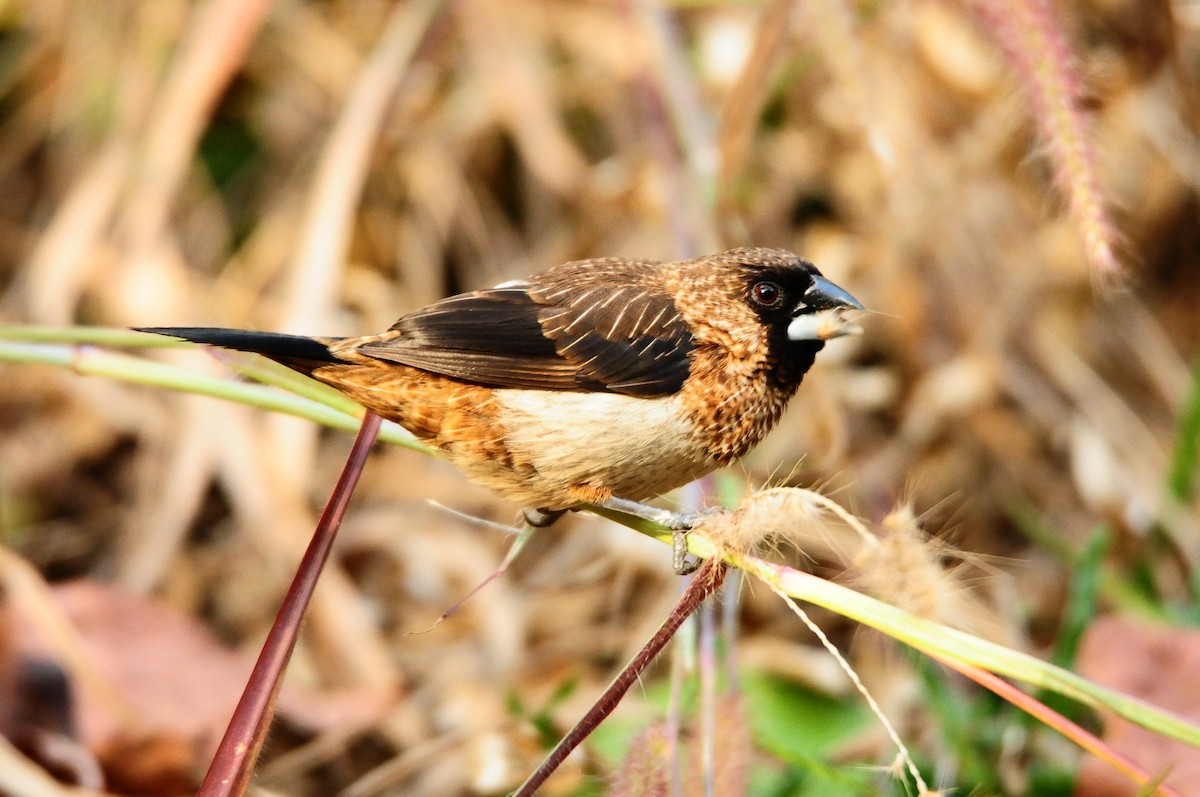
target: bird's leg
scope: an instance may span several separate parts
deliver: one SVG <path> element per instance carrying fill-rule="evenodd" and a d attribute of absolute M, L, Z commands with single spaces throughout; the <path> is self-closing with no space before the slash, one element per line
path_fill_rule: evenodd
<path fill-rule="evenodd" d="M 659 524 L 669 529 L 672 534 L 673 548 L 672 565 L 677 575 L 689 575 L 699 567 L 699 559 L 688 559 L 687 533 L 698 524 L 705 516 L 725 510 L 718 508 L 704 512 L 676 512 L 647 504 L 618 497 L 613 497 L 596 503 L 597 505 Z"/>
<path fill-rule="evenodd" d="M 563 515 L 569 510 L 565 509 L 553 510 L 542 508 L 527 507 L 522 510 L 521 515 L 518 519 L 532 528 L 544 528 L 553 524 Z"/>

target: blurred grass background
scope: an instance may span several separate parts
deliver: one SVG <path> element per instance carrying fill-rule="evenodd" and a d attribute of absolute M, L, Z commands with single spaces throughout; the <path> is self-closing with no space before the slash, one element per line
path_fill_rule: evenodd
<path fill-rule="evenodd" d="M 1049 5 L 1075 51 L 1099 197 L 1108 204 L 1126 288 L 1105 290 L 1055 168 L 1041 110 L 986 19 L 1005 4 L 780 2 L 655 4 L 540 0 L 12 1 L 0 5 L 0 324 L 223 325 L 329 335 L 370 333 L 430 301 L 580 257 L 622 255 L 667 259 L 737 245 L 780 246 L 803 254 L 872 309 L 864 336 L 829 346 L 772 438 L 729 475 L 738 485 L 814 484 L 874 522 L 907 504 L 928 530 L 966 553 L 974 608 L 934 606 L 941 619 L 1072 664 L 1079 640 L 1102 613 L 1194 626 L 1200 592 L 1196 444 L 1200 429 L 1200 313 L 1200 6 L 1188 1 L 1083 0 Z M 510 572 L 431 633 L 416 636 L 496 566 L 509 538 L 429 503 L 507 524 L 517 511 L 422 454 L 388 447 L 370 462 L 293 665 L 295 683 L 368 695 L 388 709 L 351 730 L 329 721 L 315 746 L 305 728 L 281 730 L 261 785 L 289 794 L 494 794 L 510 788 L 540 760 L 540 743 L 568 725 L 661 619 L 677 594 L 666 550 L 594 517 L 574 517 L 539 535 Z M 173 395 L 45 368 L 0 364 L 0 540 L 48 582 L 95 578 L 199 620 L 227 645 L 254 652 L 351 441 L 348 435 L 200 397 Z M 808 634 L 766 590 L 743 589 L 737 650 L 748 686 L 755 795 L 871 793 L 887 778 L 846 764 L 888 764 L 893 751 Z M 1003 734 L 1012 714 L 831 616 L 816 615 L 864 674 L 936 780 L 980 793 L 1069 794 L 1080 763 L 1048 733 Z M 656 715 L 655 701 L 634 694 L 593 748 L 547 787 L 546 794 L 602 794 L 622 741 Z M 837 541 L 806 540 L 798 560 L 831 575 L 841 570 Z M 214 375 L 227 369 L 200 351 L 161 355 Z M 883 590 L 865 567 L 844 577 Z M 117 793 L 176 793 L 143 785 Z"/>

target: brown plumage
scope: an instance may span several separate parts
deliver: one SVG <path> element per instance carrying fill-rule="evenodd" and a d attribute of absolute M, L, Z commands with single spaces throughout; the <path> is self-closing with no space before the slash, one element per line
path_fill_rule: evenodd
<path fill-rule="evenodd" d="M 707 257 L 667 263 L 611 258 L 571 262 L 520 280 L 446 299 L 403 317 L 385 333 L 359 338 L 313 338 L 223 329 L 157 328 L 146 331 L 262 354 L 334 387 L 438 449 L 470 477 L 523 506 L 554 511 L 617 497 L 639 500 L 659 495 L 739 458 L 768 434 L 827 339 L 848 330 L 838 322 L 818 333 L 812 316 L 862 305 L 823 278 L 814 266 L 781 249 L 737 249 Z"/>

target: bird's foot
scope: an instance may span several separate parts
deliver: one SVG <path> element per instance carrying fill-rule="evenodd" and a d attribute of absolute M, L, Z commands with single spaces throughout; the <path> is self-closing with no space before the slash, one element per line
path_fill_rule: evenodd
<path fill-rule="evenodd" d="M 544 528 L 549 526 L 556 522 L 556 521 L 569 510 L 564 509 L 556 510 L 529 507 L 522 510 L 521 514 L 518 518 L 518 522 L 522 521 L 531 528 Z"/>
<path fill-rule="evenodd" d="M 723 507 L 714 507 L 700 512 L 672 513 L 671 523 L 666 524 L 672 533 L 672 562 L 674 571 L 678 575 L 689 575 L 697 570 L 702 561 L 697 557 L 689 558 L 687 538 L 689 531 L 699 525 L 706 519 L 727 512 Z"/>
<path fill-rule="evenodd" d="M 659 524 L 671 530 L 672 536 L 672 562 L 675 573 L 679 575 L 689 575 L 699 567 L 700 559 L 688 555 L 687 535 L 689 531 L 709 517 L 726 511 L 719 507 L 699 512 L 676 512 L 636 501 L 615 497 L 599 503 L 601 506 Z"/>

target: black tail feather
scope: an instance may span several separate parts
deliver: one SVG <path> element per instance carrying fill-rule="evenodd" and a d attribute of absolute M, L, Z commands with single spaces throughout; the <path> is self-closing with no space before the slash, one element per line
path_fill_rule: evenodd
<path fill-rule="evenodd" d="M 326 343 L 314 338 L 286 334 L 232 329 L 197 327 L 149 327 L 145 328 L 133 328 L 137 331 L 179 338 L 197 343 L 259 354 L 295 367 L 298 363 L 340 362 L 330 352 Z"/>

